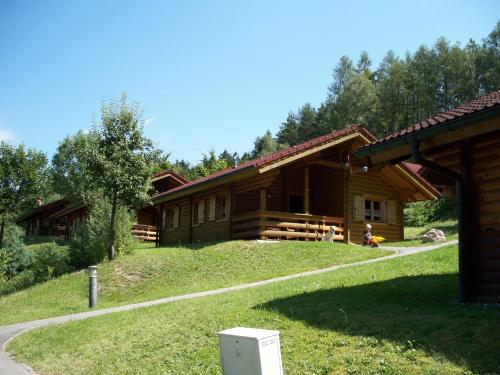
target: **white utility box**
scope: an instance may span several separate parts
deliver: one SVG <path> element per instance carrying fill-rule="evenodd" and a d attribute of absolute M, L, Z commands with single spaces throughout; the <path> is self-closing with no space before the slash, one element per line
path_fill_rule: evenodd
<path fill-rule="evenodd" d="M 224 375 L 283 375 L 280 346 L 279 331 L 239 327 L 234 328 L 218 332 L 222 366 Z"/>

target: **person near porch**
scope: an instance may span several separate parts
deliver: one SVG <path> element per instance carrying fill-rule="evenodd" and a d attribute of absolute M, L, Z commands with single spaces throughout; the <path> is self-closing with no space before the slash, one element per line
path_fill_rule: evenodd
<path fill-rule="evenodd" d="M 378 247 L 380 246 L 377 240 L 371 233 L 371 226 L 370 224 L 366 224 L 364 232 L 363 242 L 363 246 L 367 246 Z"/>

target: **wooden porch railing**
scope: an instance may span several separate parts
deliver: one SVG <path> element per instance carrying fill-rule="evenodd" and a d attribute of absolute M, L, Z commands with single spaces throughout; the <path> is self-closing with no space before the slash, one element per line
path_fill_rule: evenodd
<path fill-rule="evenodd" d="M 232 239 L 249 238 L 274 239 L 320 240 L 328 232 L 331 226 L 335 226 L 335 236 L 332 238 L 337 241 L 343 241 L 344 237 L 344 218 L 326 216 L 305 214 L 296 214 L 283 212 L 265 211 L 257 211 L 238 215 L 232 218 Z"/>
<path fill-rule="evenodd" d="M 133 236 L 138 239 L 145 241 L 156 241 L 156 226 L 140 224 L 134 224 L 131 231 Z"/>

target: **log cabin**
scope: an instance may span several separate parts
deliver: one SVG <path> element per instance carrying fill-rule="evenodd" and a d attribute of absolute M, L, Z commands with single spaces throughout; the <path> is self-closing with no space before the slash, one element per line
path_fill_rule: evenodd
<path fill-rule="evenodd" d="M 27 236 L 61 235 L 62 234 L 57 231 L 62 229 L 54 225 L 51 219 L 51 215 L 67 206 L 69 202 L 65 199 L 60 199 L 46 204 L 45 205 L 41 199 L 37 199 L 35 208 L 19 216 L 16 220 L 16 224 L 24 226 L 25 234 Z"/>
<path fill-rule="evenodd" d="M 172 244 L 203 241 L 220 241 L 234 239 L 321 240 L 332 225 L 335 229 L 334 240 L 357 243 L 362 243 L 364 226 L 369 222 L 372 226 L 372 233 L 385 237 L 389 241 L 403 240 L 403 206 L 405 202 L 433 199 L 439 195 L 432 185 L 405 165 L 387 165 L 365 169 L 365 165 L 349 157 L 353 151 L 377 139 L 367 130 L 357 124 L 311 140 L 187 183 L 158 194 L 153 199 L 154 205 L 161 211 L 159 240 L 160 244 Z"/>
<path fill-rule="evenodd" d="M 36 208 L 17 218 L 16 223 L 25 227 L 25 232 L 26 236 L 40 235 L 46 235 L 59 236 L 68 239 L 70 234 L 78 224 L 87 220 L 89 215 L 89 206 L 82 201 L 70 203 L 67 199 L 62 199 L 45 205 L 39 204 Z M 158 212 L 151 206 L 146 206 L 134 209 L 137 222 L 133 225 L 132 233 L 137 239 L 148 241 L 158 241 L 157 224 Z M 170 170 L 165 170 L 153 175 L 151 182 L 153 187 L 152 196 L 177 187 L 188 182 L 185 178 Z"/>
<path fill-rule="evenodd" d="M 450 180 L 455 182 L 459 205 L 459 296 L 461 302 L 500 302 L 500 91 L 496 91 L 444 113 L 436 115 L 399 132 L 361 148 L 353 155 L 371 167 L 391 165 L 411 158 L 417 163 L 443 176 L 443 180 Z"/>

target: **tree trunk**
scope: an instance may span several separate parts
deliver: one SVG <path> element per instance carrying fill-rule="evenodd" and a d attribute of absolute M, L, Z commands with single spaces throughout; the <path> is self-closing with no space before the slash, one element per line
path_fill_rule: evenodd
<path fill-rule="evenodd" d="M 108 258 L 109 260 L 113 260 L 115 256 L 115 250 L 114 246 L 115 240 L 115 226 L 114 228 L 116 212 L 117 204 L 117 199 L 116 192 L 113 197 L 112 205 L 112 209 L 110 221 L 110 233 L 109 231 L 110 237 L 108 253 Z"/>
<path fill-rule="evenodd" d="M 2 219 L 0 229 L 0 250 L 3 246 L 4 231 L 5 225 L 5 221 L 6 220 Z"/>

